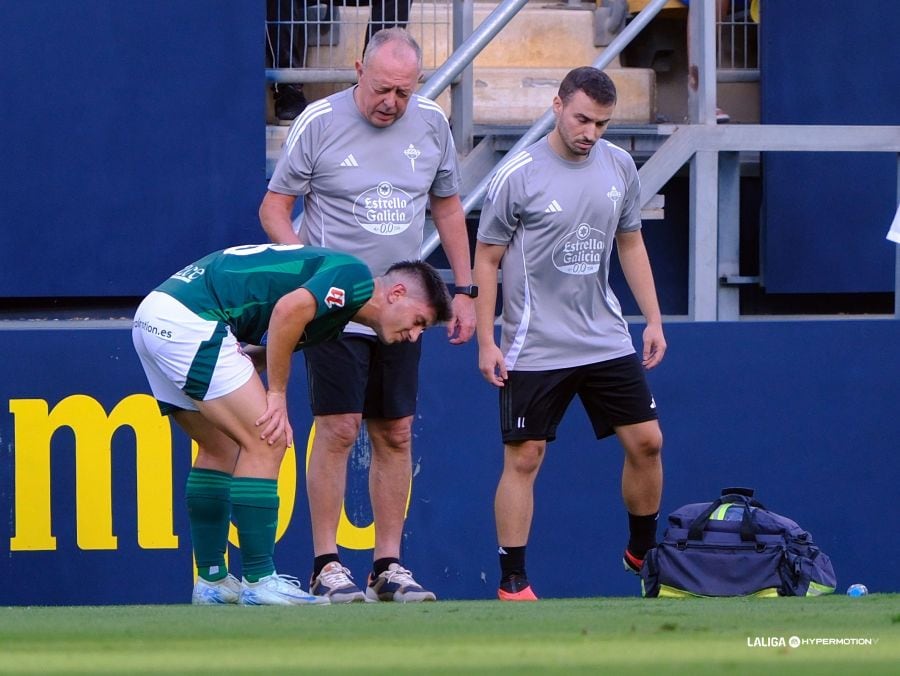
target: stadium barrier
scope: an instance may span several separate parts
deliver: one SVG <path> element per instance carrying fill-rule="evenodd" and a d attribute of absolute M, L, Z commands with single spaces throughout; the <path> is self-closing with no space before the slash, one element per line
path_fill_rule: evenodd
<path fill-rule="evenodd" d="M 864 321 L 671 323 L 666 328 L 670 352 L 649 377 L 664 428 L 666 481 L 662 513 L 710 494 L 722 485 L 753 485 L 766 495 L 767 506 L 798 518 L 834 560 L 839 586 L 860 580 L 873 591 L 899 591 L 891 562 L 900 554 L 897 543 L 883 538 L 884 497 L 894 494 L 900 421 L 894 413 L 900 357 L 883 346 L 899 344 L 900 324 L 891 320 Z M 2 461 L 0 475 L 2 563 L 0 605 L 180 603 L 188 601 L 193 574 L 183 488 L 192 455 L 189 440 L 157 412 L 125 328 L 47 329 L 0 330 L 9 358 L 0 367 Z M 450 346 L 440 330 L 426 334 L 418 412 L 414 426 L 414 476 L 404 537 L 404 561 L 442 598 L 493 598 L 498 573 L 492 499 L 503 456 L 497 426 L 497 393 L 479 376 L 474 345 Z M 639 595 L 638 580 L 621 571 L 620 553 L 626 539 L 626 520 L 620 497 L 621 449 L 613 439 L 596 442 L 577 403 L 561 424 L 558 440 L 550 445 L 537 487 L 535 519 L 529 547 L 529 574 L 544 597 Z M 298 447 L 283 465 L 279 486 L 281 504 L 276 563 L 284 573 L 308 576 L 312 555 L 303 470 L 310 425 L 302 359 L 298 358 L 289 397 Z M 360 580 L 370 564 L 373 533 L 367 490 L 368 445 L 363 438 L 352 456 L 340 541 L 345 562 Z M 232 543 L 229 557 L 236 566 L 241 558 Z M 880 556 L 868 556 L 877 541 Z"/>

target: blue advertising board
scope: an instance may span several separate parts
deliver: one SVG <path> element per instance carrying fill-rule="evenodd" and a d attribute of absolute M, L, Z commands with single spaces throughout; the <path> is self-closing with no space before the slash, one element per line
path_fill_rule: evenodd
<path fill-rule="evenodd" d="M 900 419 L 894 413 L 900 358 L 884 347 L 900 343 L 900 324 L 890 320 L 818 322 L 673 323 L 666 327 L 669 351 L 663 363 L 649 375 L 665 435 L 663 516 L 684 503 L 714 499 L 722 486 L 751 485 L 765 506 L 798 520 L 833 559 L 841 587 L 860 581 L 874 591 L 898 591 L 892 562 L 898 558 L 898 545 L 885 534 L 882 516 L 896 491 Z M 132 349 L 128 328 L 69 328 L 0 330 L 0 342 L 9 358 L 0 363 L 0 508 L 6 517 L 0 521 L 0 605 L 163 603 L 188 602 L 193 576 L 183 491 L 192 451 L 189 440 L 158 413 Z M 443 599 L 493 598 L 498 576 L 492 500 L 502 461 L 496 393 L 478 374 L 475 345 L 450 346 L 440 330 L 426 333 L 419 406 L 414 426 L 413 480 L 404 537 L 404 562 Z M 536 507 L 528 554 L 529 575 L 543 597 L 640 595 L 638 580 L 621 571 L 621 551 L 627 539 L 626 515 L 620 499 L 621 450 L 614 438 L 596 442 L 582 409 L 574 404 L 549 448 L 536 487 Z M 308 435 L 312 433 L 301 357 L 297 358 L 289 395 L 297 444 L 283 465 L 279 485 L 281 500 L 276 561 L 280 571 L 306 578 L 312 558 L 304 473 Z M 363 439 L 354 451 L 339 538 L 343 560 L 360 580 L 370 566 L 374 533 L 367 493 L 368 448 Z M 240 551 L 232 544 L 229 559 L 239 574 Z"/>
<path fill-rule="evenodd" d="M 191 0 L 43 2 L 0 0 L 0 124 L 0 298 L 141 296 L 185 262 L 232 244 L 262 240 L 256 213 L 265 188 L 264 3 L 239 0 Z"/>

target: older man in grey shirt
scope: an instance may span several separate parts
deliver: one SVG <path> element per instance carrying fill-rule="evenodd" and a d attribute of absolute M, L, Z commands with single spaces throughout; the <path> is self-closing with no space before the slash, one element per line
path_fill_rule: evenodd
<path fill-rule="evenodd" d="M 455 280 L 454 317 L 447 329 L 451 343 L 463 343 L 473 335 L 475 322 L 469 244 L 459 192 L 460 183 L 456 153 L 446 117 L 438 104 L 414 94 L 422 69 L 421 48 L 404 29 L 392 28 L 376 32 L 356 68 L 359 80 L 355 87 L 310 104 L 292 125 L 260 210 L 261 223 L 272 241 L 283 243 L 302 242 L 349 252 L 365 261 L 376 276 L 396 261 L 418 258 L 424 235 L 425 211 L 429 207 Z M 366 327 L 350 324 L 341 340 L 306 352 L 310 394 L 316 429 L 307 476 L 314 550 L 311 592 L 337 602 L 369 601 L 435 601 L 435 594 L 418 584 L 400 561 L 400 547 L 411 474 L 411 428 L 418 386 L 419 342 L 390 346 L 380 344 Z M 343 503 L 348 459 L 364 417 L 373 448 L 369 488 L 375 524 L 374 563 L 364 595 L 339 559 L 336 536 Z M 298 195 L 303 197 L 304 210 L 298 233 L 292 229 L 291 213 Z"/>

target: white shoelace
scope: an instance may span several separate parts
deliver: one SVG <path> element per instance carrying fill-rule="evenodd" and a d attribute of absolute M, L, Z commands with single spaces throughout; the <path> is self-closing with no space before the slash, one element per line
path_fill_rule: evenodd
<path fill-rule="evenodd" d="M 327 571 L 323 568 L 319 576 L 323 581 L 325 585 L 331 589 L 340 589 L 349 586 L 355 586 L 352 580 L 349 569 L 342 567 L 334 567 L 333 570 Z"/>
<path fill-rule="evenodd" d="M 386 580 L 391 583 L 396 582 L 403 587 L 413 585 L 418 586 L 412 576 L 411 571 L 400 566 L 399 567 L 386 571 Z"/>
<path fill-rule="evenodd" d="M 272 577 L 278 581 L 283 582 L 297 588 L 302 590 L 302 585 L 300 581 L 297 577 L 289 575 L 283 574 L 273 573 Z"/>

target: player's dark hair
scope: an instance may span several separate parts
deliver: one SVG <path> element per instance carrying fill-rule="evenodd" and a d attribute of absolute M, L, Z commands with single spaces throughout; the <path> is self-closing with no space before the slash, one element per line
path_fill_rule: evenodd
<path fill-rule="evenodd" d="M 404 44 L 414 51 L 417 61 L 419 71 L 421 72 L 423 65 L 423 53 L 421 47 L 412 35 L 405 29 L 399 27 L 383 28 L 372 35 L 365 49 L 362 60 L 363 66 L 367 66 L 375 53 L 383 46 L 394 41 L 398 41 Z"/>
<path fill-rule="evenodd" d="M 589 66 L 572 69 L 565 77 L 561 83 L 558 92 L 558 96 L 565 105 L 576 91 L 581 91 L 598 104 L 608 106 L 615 104 L 617 99 L 617 94 L 615 86 L 611 78 L 599 69 Z"/>
<path fill-rule="evenodd" d="M 426 301 L 436 312 L 436 322 L 447 322 L 452 318 L 451 299 L 446 285 L 437 270 L 427 263 L 420 260 L 413 261 L 403 261 L 395 263 L 389 267 L 384 276 L 389 276 L 397 272 L 400 276 L 409 276 L 418 281 L 425 295 Z"/>

